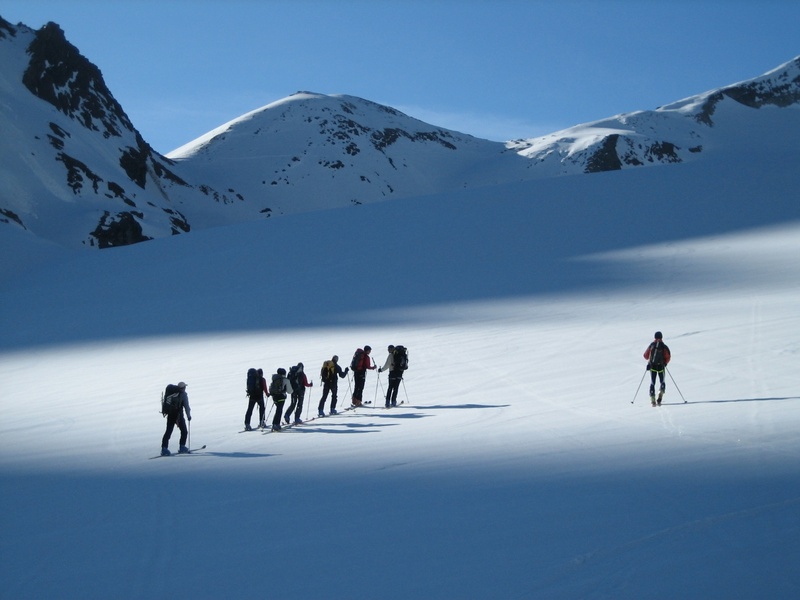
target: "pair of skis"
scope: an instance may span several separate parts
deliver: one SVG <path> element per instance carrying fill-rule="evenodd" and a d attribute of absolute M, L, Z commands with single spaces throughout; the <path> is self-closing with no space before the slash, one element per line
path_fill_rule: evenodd
<path fill-rule="evenodd" d="M 168 454 L 169 455 L 160 454 L 149 459 L 153 459 L 167 457 L 182 456 L 186 456 L 194 454 L 198 454 L 208 446 L 204 445 L 199 448 L 193 449 L 188 452 L 180 453 L 180 452 Z"/>

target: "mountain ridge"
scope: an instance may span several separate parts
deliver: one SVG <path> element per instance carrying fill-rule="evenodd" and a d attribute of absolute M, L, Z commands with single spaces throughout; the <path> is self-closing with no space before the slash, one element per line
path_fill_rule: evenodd
<path fill-rule="evenodd" d="M 352 96 L 300 92 L 240 116 L 164 156 L 144 140 L 104 82 L 102 72 L 69 43 L 59 25 L 49 22 L 37 32 L 21 24 L 15 27 L 0 17 L 1 98 L 0 121 L 6 134 L 0 149 L 0 228 L 9 245 L 42 241 L 72 248 L 108 248 L 218 226 L 289 214 L 567 175 L 577 175 L 691 161 L 739 144 L 775 145 L 772 138 L 800 135 L 800 56 L 759 77 L 668 104 L 655 110 L 627 113 L 537 138 L 493 142 L 425 123 L 388 106 Z M 760 126 L 747 126 L 763 109 L 784 111 L 786 124 L 763 132 Z M 750 112 L 734 114 L 740 106 Z"/>

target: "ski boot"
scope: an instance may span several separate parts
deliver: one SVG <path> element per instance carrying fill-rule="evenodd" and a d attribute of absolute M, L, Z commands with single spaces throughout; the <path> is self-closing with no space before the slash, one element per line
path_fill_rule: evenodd
<path fill-rule="evenodd" d="M 171 453 L 168 448 L 162 448 L 161 451 L 161 456 L 170 456 L 171 454 Z"/>
<path fill-rule="evenodd" d="M 178 454 L 187 454 L 190 452 L 187 446 L 180 446 Z"/>

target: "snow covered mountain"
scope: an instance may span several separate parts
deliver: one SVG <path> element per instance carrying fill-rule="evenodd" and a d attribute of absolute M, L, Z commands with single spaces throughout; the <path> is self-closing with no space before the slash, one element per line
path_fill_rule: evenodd
<path fill-rule="evenodd" d="M 4 223 L 4 235 L 25 233 L 66 246 L 83 245 L 101 247 L 124 245 L 177 232 L 189 231 L 190 226 L 173 199 L 198 196 L 195 189 L 172 170 L 170 163 L 151 149 L 134 127 L 103 81 L 102 74 L 67 41 L 59 27 L 51 22 L 36 32 L 22 25 L 14 27 L 0 18 L 0 125 L 4 134 L 0 150 L 0 210 Z"/>
<path fill-rule="evenodd" d="M 162 157 L 141 136 L 105 84 L 100 70 L 71 45 L 58 25 L 51 23 L 36 31 L 23 25 L 13 26 L 0 18 L 0 126 L 4 132 L 0 148 L 0 228 L 3 245 L 54 243 L 66 247 L 112 247 L 211 227 L 282 215 L 524 181 L 565 174 L 591 173 L 645 165 L 684 162 L 734 148 L 743 153 L 754 147 L 775 148 L 791 143 L 800 133 L 800 57 L 757 79 L 700 95 L 656 110 L 626 114 L 534 139 L 496 143 L 418 121 L 394 109 L 350 96 L 301 92 L 249 113 Z M 759 111 L 782 110 L 784 120 L 761 122 Z"/>
<path fill-rule="evenodd" d="M 786 150 L 794 147 L 798 132 L 800 101 L 800 56 L 758 78 L 694 96 L 653 110 L 621 114 L 611 118 L 577 126 L 542 137 L 509 142 L 508 146 L 523 156 L 535 161 L 538 170 L 551 174 L 593 173 L 648 165 L 678 163 L 698 159 L 704 154 L 730 150 L 732 144 L 736 151 L 744 153 L 756 149 Z M 777 127 L 763 128 L 759 112 L 784 108 L 785 123 Z"/>

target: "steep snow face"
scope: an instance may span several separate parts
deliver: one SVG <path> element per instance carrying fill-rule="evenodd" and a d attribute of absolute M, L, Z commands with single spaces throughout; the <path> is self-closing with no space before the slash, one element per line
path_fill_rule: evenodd
<path fill-rule="evenodd" d="M 800 56 L 758 78 L 688 98 L 654 110 L 629 113 L 563 130 L 546 136 L 509 142 L 507 147 L 536 162 L 538 169 L 550 175 L 599 172 L 642 166 L 683 162 L 695 159 L 712 148 L 716 151 L 731 150 L 731 138 L 739 138 L 733 147 L 738 151 L 750 145 L 790 147 L 800 130 Z M 772 126 L 762 130 L 766 118 L 758 113 L 760 109 L 785 109 L 778 119 L 767 117 Z M 765 139 L 772 140 L 767 144 L 760 143 Z M 752 128 L 753 122 L 759 123 L 759 127 Z"/>
<path fill-rule="evenodd" d="M 15 27 L 0 18 L 0 127 L 4 134 L 0 148 L 0 226 L 4 232 L 22 239 L 33 237 L 53 241 L 66 246 L 106 247 L 123 245 L 190 230 L 189 222 L 172 201 L 192 197 L 200 200 L 210 195 L 209 191 L 190 186 L 172 170 L 170 161 L 155 153 L 142 138 L 104 83 L 101 72 L 70 44 L 59 27 L 51 22 L 36 32 L 24 26 Z"/>
<path fill-rule="evenodd" d="M 226 181 L 235 181 L 237 189 L 247 198 L 263 205 L 263 211 L 280 213 L 378 201 L 519 180 L 530 176 L 527 162 L 505 149 L 503 145 L 427 124 L 392 108 L 351 96 L 300 92 L 234 120 L 168 155 L 186 171 L 201 175 L 217 187 L 224 187 Z"/>

